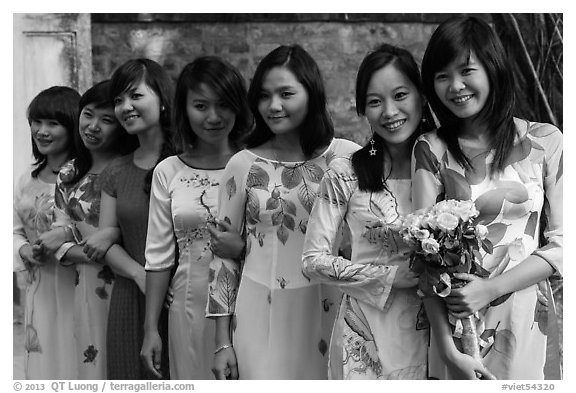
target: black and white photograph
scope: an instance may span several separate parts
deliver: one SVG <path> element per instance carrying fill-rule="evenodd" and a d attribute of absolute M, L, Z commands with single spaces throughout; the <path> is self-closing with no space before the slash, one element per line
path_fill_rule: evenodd
<path fill-rule="evenodd" d="M 60 13 L 12 12 L 12 84 L 13 320 L 12 387 L 14 391 L 195 390 L 230 390 L 214 380 L 245 380 L 254 382 L 236 388 L 268 391 L 282 381 L 295 389 L 357 389 L 344 384 L 307 384 L 325 380 L 444 381 L 387 387 L 445 390 L 451 387 L 503 390 L 564 390 L 563 206 L 563 113 L 564 13 L 454 13 L 465 7 L 439 7 L 439 12 L 390 12 L 348 4 L 345 9 L 363 12 L 305 12 Z M 463 380 L 489 380 L 470 385 Z"/>

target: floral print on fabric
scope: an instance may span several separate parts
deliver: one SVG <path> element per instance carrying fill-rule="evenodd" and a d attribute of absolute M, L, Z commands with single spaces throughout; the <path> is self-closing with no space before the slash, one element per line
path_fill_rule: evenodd
<path fill-rule="evenodd" d="M 429 206 L 441 199 L 473 199 L 480 213 L 475 222 L 488 226 L 488 238 L 494 245 L 493 254 L 483 255 L 483 267 L 489 271 L 492 277 L 499 275 L 519 264 L 532 253 L 546 260 L 560 275 L 562 271 L 562 202 L 563 178 L 562 174 L 563 150 L 562 134 L 557 128 L 548 124 L 528 122 L 524 120 L 515 119 L 518 136 L 505 164 L 504 170 L 491 176 L 490 167 L 493 160 L 493 152 L 468 148 L 462 144 L 464 153 L 472 159 L 472 168 L 466 169 L 459 165 L 435 132 L 421 136 L 415 145 L 414 152 L 413 199 L 416 208 Z M 544 379 L 544 363 L 551 358 L 558 362 L 559 354 L 547 353 L 546 340 L 548 317 L 554 315 L 548 281 L 498 298 L 479 312 L 480 322 L 478 327 L 482 342 L 482 354 L 486 366 L 495 373 L 498 379 Z M 539 229 L 541 214 L 546 214 L 547 223 L 544 229 L 545 246 L 539 247 Z M 446 370 L 442 366 L 434 368 L 431 363 L 431 377 L 446 378 Z M 435 342 L 431 347 L 431 356 L 435 356 Z"/>
<path fill-rule="evenodd" d="M 223 174 L 218 204 L 220 220 L 229 220 L 232 226 L 246 237 L 246 259 L 242 262 L 215 257 L 210 266 L 209 298 L 206 315 L 212 317 L 234 315 L 232 321 L 234 348 L 237 357 L 241 379 L 326 379 L 328 346 L 331 329 L 339 301 L 337 292 L 316 283 L 312 283 L 301 272 L 301 253 L 310 213 L 318 194 L 320 182 L 329 164 L 337 157 L 348 154 L 359 146 L 349 141 L 334 139 L 326 150 L 316 158 L 299 162 L 280 162 L 259 156 L 249 150 L 243 150 L 231 158 Z"/>

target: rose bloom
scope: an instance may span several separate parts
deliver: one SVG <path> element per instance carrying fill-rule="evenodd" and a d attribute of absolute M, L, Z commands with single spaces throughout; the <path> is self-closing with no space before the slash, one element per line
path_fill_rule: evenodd
<path fill-rule="evenodd" d="M 435 216 L 431 213 L 426 213 L 422 218 L 422 226 L 424 226 L 434 230 L 438 228 L 438 224 Z"/>
<path fill-rule="evenodd" d="M 423 251 L 427 254 L 437 254 L 440 248 L 440 247 L 438 243 L 435 239 L 431 238 L 426 238 L 428 239 L 424 239 L 421 243 Z"/>
<path fill-rule="evenodd" d="M 483 240 L 487 237 L 488 233 L 488 230 L 486 226 L 481 224 L 477 224 L 475 228 L 475 234 L 478 239 Z"/>
<path fill-rule="evenodd" d="M 463 221 L 467 221 L 478 216 L 479 213 L 475 206 L 474 202 L 470 200 L 462 201 L 457 205 L 453 211 L 454 214 L 460 217 Z"/>
<path fill-rule="evenodd" d="M 457 227 L 459 223 L 459 218 L 454 215 L 451 213 L 444 212 L 446 213 L 441 213 L 437 218 L 437 223 L 439 228 L 446 231 L 452 231 Z"/>
<path fill-rule="evenodd" d="M 414 228 L 411 232 L 415 239 L 422 240 L 427 238 L 430 237 L 430 232 L 426 229 Z"/>

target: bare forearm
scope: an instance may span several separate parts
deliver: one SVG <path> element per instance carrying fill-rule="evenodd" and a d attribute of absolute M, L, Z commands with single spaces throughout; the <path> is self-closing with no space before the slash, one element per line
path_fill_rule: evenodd
<path fill-rule="evenodd" d="M 91 263 L 90 259 L 86 255 L 83 251 L 83 247 L 76 245 L 70 248 L 66 253 L 62 259 L 62 262 L 67 263 L 77 263 L 75 264 L 84 263 Z"/>
<path fill-rule="evenodd" d="M 498 276 L 491 278 L 489 281 L 495 299 L 506 294 L 518 291 L 524 289 L 541 281 L 553 274 L 554 270 L 550 264 L 540 257 L 531 255 L 523 261 L 514 267 Z"/>
<path fill-rule="evenodd" d="M 232 343 L 232 340 L 230 328 L 231 316 L 221 316 L 219 317 L 215 317 L 215 341 L 216 347 L 226 344 Z"/>
<path fill-rule="evenodd" d="M 170 278 L 170 270 L 163 271 L 146 271 L 146 310 L 144 328 L 147 331 L 157 331 L 159 318 L 169 284 Z"/>
<path fill-rule="evenodd" d="M 440 354 L 444 361 L 446 361 L 456 349 L 452 336 L 451 328 L 448 321 L 446 309 L 443 300 L 437 297 L 428 297 L 423 300 L 426 313 L 431 326 L 431 331 L 439 346 Z"/>
<path fill-rule="evenodd" d="M 105 261 L 110 267 L 114 272 L 124 277 L 134 280 L 139 273 L 144 271 L 144 267 L 136 261 L 130 257 L 127 253 L 121 246 L 117 245 L 112 245 L 108 251 L 105 256 Z"/>

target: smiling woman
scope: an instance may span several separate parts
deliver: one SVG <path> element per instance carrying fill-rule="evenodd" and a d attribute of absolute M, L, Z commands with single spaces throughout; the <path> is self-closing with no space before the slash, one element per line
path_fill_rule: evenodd
<path fill-rule="evenodd" d="M 354 151 L 358 146 L 351 142 L 333 138 L 334 131 L 327 110 L 323 82 L 317 64 L 308 53 L 298 45 L 278 47 L 263 58 L 257 68 L 248 92 L 248 100 L 255 117 L 255 129 L 247 139 L 247 148 L 234 155 L 227 164 L 221 177 L 218 206 L 218 218 L 236 231 L 246 234 L 245 262 L 241 264 L 235 257 L 218 252 L 210 264 L 207 316 L 216 320 L 216 346 L 214 368 L 217 379 L 327 379 L 327 354 L 330 330 L 339 301 L 338 295 L 315 283 L 311 283 L 301 272 L 301 253 L 309 215 L 316 197 L 319 183 L 328 165 L 334 158 Z"/>
<path fill-rule="evenodd" d="M 75 364 L 75 343 L 73 339 L 73 311 L 75 271 L 60 265 L 52 253 L 70 234 L 60 228 L 52 229 L 55 206 L 54 193 L 56 177 L 54 169 L 59 168 L 67 160 L 76 156 L 76 150 L 72 142 L 76 127 L 79 94 L 71 88 L 56 86 L 40 92 L 29 105 L 28 114 L 34 155 L 36 163 L 31 171 L 20 178 L 14 188 L 13 236 L 15 271 L 25 271 L 27 280 L 24 323 L 25 327 L 25 379 L 76 379 Z"/>

